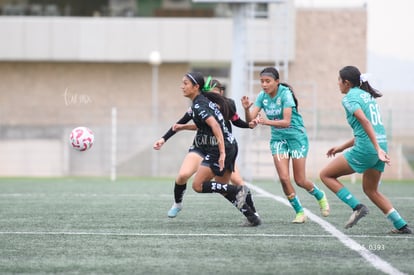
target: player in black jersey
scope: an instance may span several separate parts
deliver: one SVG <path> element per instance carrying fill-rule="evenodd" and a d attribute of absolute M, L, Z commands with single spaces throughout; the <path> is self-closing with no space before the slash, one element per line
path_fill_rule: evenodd
<path fill-rule="evenodd" d="M 181 87 L 185 96 L 190 98 L 193 102 L 192 106 L 183 118 L 177 122 L 184 125 L 192 118 L 197 127 L 197 133 L 192 146 L 187 155 L 180 170 L 180 175 L 176 180 L 176 184 L 174 190 L 176 202 L 170 210 L 168 214 L 169 217 L 175 217 L 182 207 L 181 203 L 185 188 L 185 182 L 196 170 L 192 165 L 196 165 L 190 160 L 199 160 L 201 166 L 194 178 L 193 184 L 193 188 L 196 192 L 209 193 L 215 192 L 223 194 L 229 201 L 236 205 L 247 218 L 251 225 L 260 225 L 260 218 L 254 214 L 255 209 L 253 205 L 253 210 L 244 202 L 247 195 L 248 189 L 244 187 L 229 185 L 228 182 L 234 168 L 238 149 L 237 143 L 226 124 L 226 120 L 231 112 L 229 108 L 228 100 L 221 96 L 215 100 L 216 103 L 211 102 L 202 93 L 200 87 L 204 87 L 204 79 L 202 75 L 198 73 L 188 73 L 183 78 L 183 83 Z M 165 136 L 154 144 L 154 149 L 160 149 L 167 139 L 173 135 L 177 129 L 170 129 Z M 184 181 L 184 183 L 177 184 L 178 179 Z"/>

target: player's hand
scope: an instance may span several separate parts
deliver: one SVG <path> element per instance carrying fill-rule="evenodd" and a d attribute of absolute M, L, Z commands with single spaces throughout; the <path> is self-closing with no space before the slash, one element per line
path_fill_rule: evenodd
<path fill-rule="evenodd" d="M 256 119 L 258 124 L 265 125 L 267 125 L 267 121 L 269 121 L 267 119 L 263 117 L 259 114 Z"/>
<path fill-rule="evenodd" d="M 387 153 L 383 150 L 381 148 L 378 152 L 378 156 L 380 160 L 384 162 L 388 165 L 391 165 L 391 160 Z"/>
<path fill-rule="evenodd" d="M 222 171 L 224 169 L 225 165 L 224 166 L 225 162 L 225 157 L 226 157 L 225 153 L 220 153 L 219 159 L 218 162 L 220 171 Z"/>
<path fill-rule="evenodd" d="M 165 142 L 164 138 L 162 138 L 158 140 L 154 143 L 153 148 L 153 149 L 158 150 L 160 150 L 163 145 Z"/>
<path fill-rule="evenodd" d="M 343 152 L 341 151 L 343 150 L 338 147 L 333 147 L 329 149 L 327 153 L 327 157 L 329 158 L 330 157 L 335 157 L 336 153 L 338 153 Z"/>
<path fill-rule="evenodd" d="M 257 121 L 255 120 L 253 120 L 249 122 L 249 128 L 253 129 L 254 128 L 258 125 Z"/>
<path fill-rule="evenodd" d="M 241 98 L 241 102 L 244 109 L 249 109 L 253 104 L 253 102 L 251 102 L 248 96 L 244 96 Z"/>

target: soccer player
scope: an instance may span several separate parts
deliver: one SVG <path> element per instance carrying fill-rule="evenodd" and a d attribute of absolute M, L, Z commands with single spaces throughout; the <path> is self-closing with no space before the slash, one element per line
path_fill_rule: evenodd
<path fill-rule="evenodd" d="M 346 66 L 339 71 L 338 84 L 340 92 L 344 95 L 342 103 L 346 113 L 347 121 L 353 130 L 354 138 L 343 144 L 329 149 L 327 153 L 327 157 L 333 157 L 337 154 L 349 148 L 351 148 L 343 154 L 338 156 L 329 163 L 320 173 L 320 177 L 324 184 L 341 200 L 354 210 L 344 228 L 352 228 L 360 219 L 368 214 L 368 208 L 359 202 L 357 198 L 338 180 L 340 176 L 356 173 L 363 173 L 362 186 L 364 192 L 369 198 L 385 215 L 390 220 L 394 227 L 390 233 L 411 234 L 412 232 L 407 223 L 393 207 L 391 203 L 378 189 L 379 182 L 386 163 L 390 164 L 390 159 L 387 153 L 387 141 L 386 132 L 384 127 L 376 100 L 376 98 L 383 95 L 371 86 L 364 75 L 361 75 L 359 69 L 353 66 Z"/>
<path fill-rule="evenodd" d="M 257 97 L 252 110 L 249 109 L 253 104 L 246 95 L 242 97 L 242 104 L 245 109 L 246 115 L 246 121 L 256 124 L 266 125 L 271 127 L 270 149 L 272 154 L 275 167 L 285 195 L 292 206 L 296 213 L 295 217 L 292 223 L 305 223 L 307 219 L 306 215 L 293 186 L 290 179 L 289 167 L 290 159 L 292 162 L 294 178 L 297 185 L 305 189 L 316 198 L 323 216 L 328 216 L 330 209 L 326 194 L 313 183 L 306 178 L 306 159 L 309 147 L 307 133 L 301 116 L 298 111 L 298 102 L 290 86 L 279 81 L 279 73 L 274 67 L 267 67 L 262 70 L 260 74 L 260 78 L 262 90 Z M 264 110 L 266 117 L 259 116 L 259 111 Z"/>
<path fill-rule="evenodd" d="M 226 118 L 230 117 L 231 112 L 228 101 L 224 97 L 217 95 L 213 104 L 200 89 L 205 86 L 203 75 L 194 72 L 185 74 L 181 87 L 185 96 L 193 100 L 193 105 L 182 119 L 169 130 L 164 137 L 157 141 L 154 145 L 154 149 L 160 149 L 167 139 L 173 135 L 177 130 L 184 129 L 197 129 L 197 133 L 189 152 L 183 162 L 175 184 L 174 191 L 175 203 L 168 213 L 168 217 L 175 217 L 182 208 L 182 200 L 186 187 L 187 180 L 197 171 L 193 184 L 193 189 L 197 192 L 209 193 L 216 192 L 223 194 L 229 201 L 236 205 L 239 209 L 246 217 L 251 225 L 256 226 L 261 223 L 260 219 L 256 213 L 248 188 L 219 183 L 220 182 L 229 182 L 227 177 L 231 175 L 235 165 L 235 158 L 237 154 L 237 143 L 226 125 Z M 223 152 L 226 157 L 225 166 L 224 170 L 217 170 L 221 161 L 221 156 Z M 244 204 L 236 196 L 234 190 L 243 193 L 248 204 Z M 217 126 L 214 122 L 218 123 L 220 132 L 225 140 L 224 143 L 219 140 L 217 128 L 211 128 Z M 196 125 L 185 128 L 182 124 L 186 123 L 192 118 Z M 204 167 L 208 167 L 211 173 L 206 173 Z M 225 151 L 222 147 L 217 151 L 221 145 L 225 146 Z M 215 181 L 209 181 L 215 177 Z M 203 182 L 197 181 L 198 178 Z"/>
<path fill-rule="evenodd" d="M 180 169 L 178 175 L 175 180 L 174 191 L 174 203 L 167 213 L 168 217 L 172 218 L 176 217 L 183 207 L 183 197 L 187 186 L 187 182 L 191 176 L 195 174 L 202 161 L 204 156 L 202 151 L 198 148 L 196 143 L 194 141 L 183 161 Z M 154 143 L 153 148 L 156 150 L 160 150 L 162 146 L 166 143 L 169 138 L 179 131 L 184 130 L 197 130 L 197 127 L 193 124 L 186 124 L 192 119 L 191 112 L 191 107 L 182 118 L 177 121 L 161 138 Z M 231 132 L 231 124 L 241 128 L 250 128 L 249 124 L 242 120 L 238 115 L 236 111 L 236 107 L 234 101 L 228 98 L 230 105 L 230 111 L 229 118 L 231 123 L 226 119 L 226 125 Z M 236 164 L 230 180 L 235 186 L 240 186 L 245 185 L 239 171 Z M 218 80 L 212 80 L 210 87 L 206 87 L 208 91 L 223 94 L 224 88 Z M 246 202 L 252 210 L 254 212 L 258 215 L 252 197 L 250 190 L 249 190 L 246 198 Z M 210 93 L 204 92 L 202 93 L 208 97 L 212 97 Z"/>

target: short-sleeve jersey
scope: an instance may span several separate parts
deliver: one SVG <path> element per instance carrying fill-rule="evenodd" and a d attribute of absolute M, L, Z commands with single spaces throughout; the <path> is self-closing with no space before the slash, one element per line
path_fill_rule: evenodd
<path fill-rule="evenodd" d="M 203 95 L 198 95 L 193 101 L 191 108 L 193 120 L 197 127 L 198 128 L 194 142 L 195 142 L 198 147 L 217 147 L 217 142 L 216 138 L 209 125 L 205 122 L 207 118 L 213 116 L 219 124 L 222 130 L 225 143 L 225 147 L 232 144 L 236 144 L 236 141 L 234 137 L 227 127 L 224 118 L 216 104 L 212 102 Z"/>
<path fill-rule="evenodd" d="M 283 85 L 279 85 L 278 90 L 276 96 L 272 98 L 268 94 L 263 91 L 259 93 L 257 99 L 256 97 L 255 105 L 263 110 L 269 120 L 283 120 L 283 110 L 286 108 L 292 108 L 292 114 L 290 126 L 286 128 L 271 126 L 271 139 L 275 140 L 285 139 L 292 135 L 296 135 L 298 129 L 302 132 L 306 132 L 303 121 L 302 116 L 298 113 L 294 99 L 291 90 L 287 87 Z"/>
<path fill-rule="evenodd" d="M 354 145 L 355 149 L 369 153 L 375 154 L 377 153 L 372 143 L 364 129 L 360 123 L 353 114 L 359 109 L 361 109 L 371 124 L 375 132 L 377 141 L 382 149 L 386 150 L 387 146 L 387 140 L 385 128 L 382 122 L 378 104 L 375 99 L 367 92 L 359 88 L 350 88 L 348 93 L 342 98 L 342 104 L 345 109 L 347 120 L 353 131 L 355 139 Z"/>

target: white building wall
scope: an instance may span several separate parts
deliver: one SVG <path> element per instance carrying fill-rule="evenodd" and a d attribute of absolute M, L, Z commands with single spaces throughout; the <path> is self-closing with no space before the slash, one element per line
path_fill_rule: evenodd
<path fill-rule="evenodd" d="M 88 18 L 66 17 L 0 17 L 0 35 L 2 42 L 0 46 L 0 60 L 7 61 L 72 61 L 91 62 L 95 61 L 104 62 L 147 62 L 150 52 L 154 50 L 160 51 L 164 62 L 230 62 L 232 54 L 232 18 L 195 18 Z M 256 29 L 269 28 L 266 34 L 269 38 L 278 36 L 278 28 L 273 28 L 274 20 L 261 19 L 257 21 L 250 21 L 249 24 L 258 25 Z M 258 62 L 268 62 L 274 60 L 275 51 L 269 50 L 264 51 L 263 47 L 253 48 L 261 53 L 256 55 Z M 293 47 L 287 47 L 291 49 L 289 57 L 293 58 Z M 294 43 L 292 34 L 290 44 Z M 259 43 L 266 43 L 262 39 Z M 254 36 L 249 38 L 255 40 Z"/>

